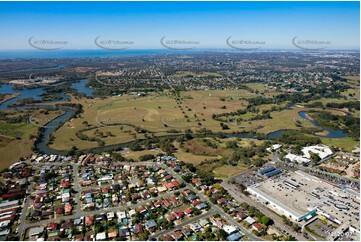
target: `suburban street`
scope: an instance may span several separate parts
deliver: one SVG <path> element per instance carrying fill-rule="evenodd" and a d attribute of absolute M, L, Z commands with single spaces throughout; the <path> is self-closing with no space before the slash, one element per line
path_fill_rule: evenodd
<path fill-rule="evenodd" d="M 81 210 L 81 193 L 86 190 L 96 189 L 103 187 L 110 186 L 111 184 L 97 185 L 97 184 L 87 187 L 79 187 L 79 163 L 35 163 L 34 166 L 57 165 L 71 165 L 73 169 L 73 184 L 75 208 L 75 213 L 71 215 L 39 221 L 32 223 L 27 222 L 26 219 L 27 208 L 29 207 L 30 199 L 26 199 L 23 210 L 21 214 L 18 234 L 21 235 L 27 228 L 46 224 L 50 222 L 59 222 L 65 219 L 73 219 L 81 217 L 103 213 L 128 210 L 171 195 L 177 192 L 181 192 L 188 189 L 195 193 L 202 201 L 206 202 L 210 205 L 211 209 L 205 213 L 198 216 L 193 217 L 169 230 L 161 231 L 149 237 L 152 239 L 157 238 L 165 234 L 201 219 L 216 213 L 220 214 L 224 218 L 232 225 L 236 227 L 247 237 L 251 240 L 262 240 L 243 227 L 242 225 L 229 215 L 224 212 L 222 208 L 210 202 L 208 198 L 204 194 L 200 192 L 191 184 L 184 181 L 181 176 L 162 163 L 148 162 L 142 162 L 126 163 L 116 162 L 115 165 L 144 165 L 157 164 L 178 180 L 184 183 L 185 187 L 171 192 L 167 192 L 156 197 L 153 197 L 135 204 L 122 205 L 93 211 L 86 212 Z M 236 186 L 228 182 L 231 179 L 224 179 L 221 185 L 240 203 L 245 202 L 258 208 L 263 213 L 275 222 L 275 226 L 278 230 L 283 232 L 285 230 L 288 234 L 293 236 L 298 240 L 307 240 L 302 233 L 297 233 L 290 227 L 284 224 L 282 218 L 267 208 L 254 201 L 240 192 Z M 33 188 L 33 184 L 29 188 L 30 192 Z M 283 224 L 283 228 L 279 226 Z"/>
<path fill-rule="evenodd" d="M 45 164 L 41 163 L 36 163 L 32 165 L 38 166 L 51 165 L 72 165 L 73 169 L 73 179 L 75 195 L 74 200 L 76 204 L 76 209 L 74 214 L 66 216 L 62 216 L 58 218 L 54 218 L 46 220 L 37 221 L 37 222 L 30 223 L 26 221 L 27 207 L 28 209 L 31 199 L 27 198 L 24 204 L 20 219 L 20 224 L 18 230 L 19 237 L 28 227 L 38 226 L 46 224 L 50 222 L 59 222 L 65 219 L 73 219 L 86 216 L 93 215 L 110 212 L 115 212 L 128 210 L 152 202 L 156 201 L 162 198 L 168 197 L 174 193 L 181 192 L 187 189 L 187 187 L 182 188 L 174 191 L 164 193 L 156 197 L 153 197 L 135 204 L 131 204 L 127 205 L 125 204 L 121 204 L 121 207 L 119 206 L 107 208 L 86 212 L 81 210 L 81 192 L 85 190 L 95 189 L 101 187 L 110 186 L 109 184 L 101 186 L 96 185 L 84 188 L 80 188 L 78 182 L 79 175 L 78 172 L 79 164 L 77 163 L 74 164 L 66 163 L 61 164 L 57 163 L 49 163 Z M 129 165 L 143 165 L 152 163 L 150 162 L 135 162 L 133 163 L 118 163 L 116 164 Z M 31 184 L 28 189 L 31 192 L 33 189 L 33 184 Z"/>
<path fill-rule="evenodd" d="M 263 239 L 261 239 L 254 235 L 243 227 L 241 224 L 236 221 L 230 216 L 217 206 L 210 202 L 209 199 L 200 192 L 192 185 L 184 181 L 179 175 L 169 168 L 165 166 L 164 169 L 165 169 L 175 177 L 180 180 L 184 182 L 189 189 L 200 197 L 202 201 L 207 201 L 215 212 L 219 214 L 223 217 L 230 223 L 234 226 L 240 229 L 241 232 L 247 237 L 252 240 L 258 241 Z"/>
<path fill-rule="evenodd" d="M 30 201 L 29 196 L 30 195 L 27 195 L 23 204 L 22 207 L 21 216 L 20 214 L 18 229 L 18 233 L 19 239 L 23 232 L 26 228 L 26 219 L 27 209 L 29 206 Z M 27 191 L 29 191 L 29 194 L 32 190 L 34 185 L 34 183 L 31 183 L 28 188 Z"/>
<path fill-rule="evenodd" d="M 181 228 L 187 225 L 197 221 L 203 218 L 209 217 L 211 215 L 215 213 L 215 211 L 214 210 L 210 210 L 205 213 L 199 215 L 191 218 L 184 222 L 175 226 L 172 229 L 164 230 L 153 235 L 149 236 L 149 240 L 154 239 L 160 238 L 159 237 L 164 235 L 173 231 Z"/>
<path fill-rule="evenodd" d="M 123 205 L 109 208 L 105 208 L 100 210 L 96 210 L 87 212 L 83 211 L 78 211 L 74 214 L 57 218 L 54 218 L 46 220 L 42 220 L 37 222 L 31 223 L 29 223 L 24 220 L 25 223 L 23 223 L 22 230 L 23 231 L 30 227 L 37 226 L 49 223 L 50 222 L 59 222 L 59 221 L 67 219 L 67 220 L 87 216 L 110 212 L 115 212 L 128 210 L 140 206 L 147 204 L 147 203 L 159 200 L 161 198 L 167 197 L 177 192 L 181 192 L 187 189 L 188 188 L 183 188 L 167 193 L 165 193 L 157 197 L 151 198 L 141 202 L 135 203 L 137 204 Z M 20 227 L 19 230 L 20 232 Z"/>

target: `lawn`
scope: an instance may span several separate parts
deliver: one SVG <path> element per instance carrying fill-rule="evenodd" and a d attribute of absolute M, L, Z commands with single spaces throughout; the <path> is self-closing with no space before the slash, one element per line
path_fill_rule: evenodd
<path fill-rule="evenodd" d="M 248 170 L 248 167 L 244 165 L 233 166 L 229 165 L 224 165 L 214 169 L 213 172 L 214 173 L 216 177 L 223 178 L 228 178 L 236 175 L 242 172 L 244 172 Z"/>
<path fill-rule="evenodd" d="M 238 127 L 243 127 L 247 131 L 254 131 L 265 134 L 276 131 L 282 129 L 293 129 L 298 130 L 301 128 L 296 125 L 296 121 L 299 121 L 303 127 L 313 127 L 313 125 L 308 121 L 300 117 L 298 113 L 302 111 L 322 111 L 318 108 L 306 108 L 298 106 L 292 109 L 287 110 L 277 111 L 271 112 L 272 119 L 268 119 L 251 121 L 244 121 L 238 123 Z M 345 115 L 343 112 L 335 110 L 329 110 L 331 113 L 339 115 Z M 235 126 L 237 125 L 234 121 L 231 125 Z"/>
<path fill-rule="evenodd" d="M 142 156 L 148 154 L 153 154 L 155 156 L 159 154 L 160 153 L 164 153 L 159 149 L 156 149 L 152 150 L 147 150 L 137 151 L 133 151 L 126 153 L 122 152 L 122 155 L 127 158 L 132 158 L 130 159 L 138 160 L 140 156 Z"/>
<path fill-rule="evenodd" d="M 308 110 L 304 108 L 295 108 L 291 110 L 285 110 L 281 111 L 271 112 L 271 115 L 272 119 L 259 120 L 247 122 L 242 122 L 238 125 L 245 127 L 246 131 L 255 131 L 266 134 L 272 132 L 282 129 L 298 129 L 300 128 L 295 125 L 296 120 L 303 120 L 299 117 L 298 112 Z M 308 122 L 304 122 L 304 125 L 307 126 L 311 127 L 313 125 Z"/>
<path fill-rule="evenodd" d="M 309 102 L 309 104 L 317 102 L 321 102 L 324 106 L 325 105 L 328 103 L 344 103 L 349 101 L 350 100 L 346 100 L 343 98 L 319 98 L 321 99 L 314 100 Z"/>
<path fill-rule="evenodd" d="M 37 126 L 43 126 L 50 122 L 50 121 L 63 114 L 64 114 L 64 111 L 62 110 L 58 110 L 45 112 L 42 110 L 34 110 L 29 118 L 31 123 Z"/>
<path fill-rule="evenodd" d="M 324 144 L 341 148 L 346 150 L 349 151 L 353 150 L 355 147 L 360 145 L 359 141 L 356 141 L 349 137 L 343 138 L 323 138 L 322 136 L 321 140 Z"/>
<path fill-rule="evenodd" d="M 245 84 L 249 87 L 254 90 L 256 90 L 260 92 L 265 92 L 263 91 L 268 90 L 268 87 L 265 86 L 265 84 L 259 83 L 247 83 L 249 84 Z"/>
<path fill-rule="evenodd" d="M 237 145 L 240 147 L 250 147 L 254 144 L 256 145 L 260 145 L 267 140 L 259 140 L 251 138 L 245 138 L 239 139 L 234 137 L 230 137 L 230 138 L 221 139 L 222 142 L 223 143 L 219 146 L 226 147 L 227 142 L 232 141 L 237 141 Z"/>
<path fill-rule="evenodd" d="M 206 140 L 212 144 L 217 146 L 218 147 L 211 147 L 206 144 L 203 140 L 204 139 L 193 139 L 185 142 L 183 146 L 184 146 L 183 149 L 195 155 L 204 155 L 216 157 L 220 155 L 222 155 L 226 156 L 230 155 L 231 150 L 221 147 L 218 146 L 218 142 L 210 138 L 206 139 Z"/>
<path fill-rule="evenodd" d="M 342 94 L 349 98 L 349 100 L 360 100 L 360 89 L 349 89 L 341 93 Z"/>
<path fill-rule="evenodd" d="M 360 85 L 360 76 L 341 76 L 346 79 L 347 79 L 347 81 L 348 83 L 353 85 L 357 87 L 361 86 Z"/>
<path fill-rule="evenodd" d="M 38 128 L 37 126 L 30 124 L 23 123 L 11 124 L 0 123 L 0 138 L 1 136 L 5 137 L 0 142 L 0 170 L 7 168 L 12 164 L 19 161 L 20 157 L 28 157 L 32 152 L 33 140 L 29 139 L 30 135 L 36 135 Z"/>
<path fill-rule="evenodd" d="M 90 137 L 94 137 L 103 140 L 105 143 L 105 145 L 109 145 L 117 143 L 125 143 L 131 141 L 135 138 L 143 139 L 144 138 L 144 134 L 138 134 L 133 127 L 125 125 L 120 125 L 118 126 L 102 127 L 96 128 L 82 132 L 84 134 Z"/>
<path fill-rule="evenodd" d="M 185 162 L 191 163 L 195 165 L 199 165 L 202 162 L 206 160 L 212 160 L 210 159 L 221 158 L 219 157 L 215 157 L 199 155 L 196 155 L 189 153 L 186 152 L 180 148 L 179 149 L 179 144 L 180 143 L 176 142 L 174 144 L 178 151 L 174 152 L 174 156 L 178 159 Z"/>
<path fill-rule="evenodd" d="M 62 111 L 53 111 L 45 112 L 42 110 L 10 110 L 5 112 L 9 113 L 8 114 L 7 118 L 16 118 L 20 116 L 25 116 L 30 114 L 30 123 L 23 122 L 21 123 L 12 123 L 0 122 L 0 169 L 2 170 L 8 167 L 13 163 L 18 162 L 21 157 L 28 157 L 32 152 L 32 148 L 34 144 L 34 140 L 30 140 L 31 136 L 35 136 L 37 134 L 39 127 L 43 126 L 50 121 L 64 112 Z"/>

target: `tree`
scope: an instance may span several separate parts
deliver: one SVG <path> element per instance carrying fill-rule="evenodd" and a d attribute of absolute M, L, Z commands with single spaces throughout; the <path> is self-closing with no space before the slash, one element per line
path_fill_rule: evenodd
<path fill-rule="evenodd" d="M 138 143 L 136 143 L 132 145 L 128 148 L 132 151 L 141 151 L 142 149 L 141 145 Z"/>
<path fill-rule="evenodd" d="M 185 174 L 187 175 L 183 175 L 182 178 L 186 183 L 189 183 L 191 180 L 192 179 L 192 175 L 190 174 Z"/>
<path fill-rule="evenodd" d="M 314 162 L 320 161 L 321 160 L 318 154 L 314 153 L 310 153 L 311 160 Z"/>
<path fill-rule="evenodd" d="M 102 228 L 103 227 L 99 224 L 95 225 L 95 230 L 97 233 L 101 232 Z"/>
<path fill-rule="evenodd" d="M 204 183 L 208 185 L 209 184 L 213 184 L 214 182 L 214 174 L 203 170 L 197 170 L 196 173 L 202 180 Z"/>
<path fill-rule="evenodd" d="M 229 148 L 233 148 L 231 149 L 236 148 L 238 147 L 237 141 L 230 141 L 226 143 L 226 147 Z"/>
<path fill-rule="evenodd" d="M 144 232 L 145 233 L 140 233 L 139 236 L 140 240 L 145 241 L 149 240 L 148 239 L 148 234 Z"/>
<path fill-rule="evenodd" d="M 186 163 L 186 165 L 187 169 L 191 172 L 196 172 L 197 169 L 195 167 L 192 163 Z"/>
<path fill-rule="evenodd" d="M 201 211 L 200 210 L 196 208 L 192 208 L 193 214 L 196 215 L 200 215 L 201 213 Z"/>
<path fill-rule="evenodd" d="M 267 226 L 271 224 L 271 219 L 270 218 L 266 216 L 262 216 L 260 220 L 261 223 Z"/>
<path fill-rule="evenodd" d="M 217 235 L 219 239 L 224 241 L 225 239 L 226 241 L 227 236 L 228 236 L 226 232 L 222 229 L 220 229 L 217 231 Z"/>
<path fill-rule="evenodd" d="M 119 161 L 123 161 L 126 159 L 119 153 L 115 153 L 115 152 L 111 154 L 111 156 L 114 160 Z"/>
<path fill-rule="evenodd" d="M 295 237 L 290 235 L 291 236 L 288 236 L 284 239 L 287 241 L 296 241 L 296 238 Z"/>
<path fill-rule="evenodd" d="M 257 209 L 255 207 L 254 212 L 254 216 L 255 216 L 260 219 L 265 215 Z"/>
<path fill-rule="evenodd" d="M 155 158 L 153 154 L 146 154 L 139 157 L 140 162 L 141 161 L 144 161 L 151 160 Z"/>
<path fill-rule="evenodd" d="M 77 153 L 75 152 L 79 149 L 75 146 L 74 146 L 71 148 L 72 149 L 68 151 L 68 154 L 69 156 L 73 156 Z"/>
<path fill-rule="evenodd" d="M 292 226 L 293 224 L 293 222 L 288 219 L 285 215 L 280 216 L 282 217 L 283 221 L 286 225 Z"/>

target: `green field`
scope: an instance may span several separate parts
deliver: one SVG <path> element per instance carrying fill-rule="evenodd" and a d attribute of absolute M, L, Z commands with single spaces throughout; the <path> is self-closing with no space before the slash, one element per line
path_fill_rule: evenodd
<path fill-rule="evenodd" d="M 235 90 L 233 91 L 193 91 L 181 93 L 182 100 L 178 101 L 172 96 L 155 94 L 143 97 L 121 96 L 123 97 L 112 97 L 105 99 L 81 99 L 76 101 L 83 105 L 84 112 L 78 117 L 67 122 L 54 133 L 55 139 L 51 147 L 58 150 L 65 150 L 75 146 L 81 149 L 92 148 L 97 146 L 96 142 L 82 141 L 76 136 L 76 132 L 86 129 L 100 129 L 104 131 L 108 128 L 115 132 L 116 136 L 120 134 L 119 139 L 113 138 L 107 138 L 105 141 L 107 145 L 131 140 L 129 134 L 122 134 L 115 128 L 124 125 L 130 125 L 145 130 L 149 133 L 153 133 L 155 136 L 164 135 L 173 130 L 184 131 L 188 129 L 195 131 L 202 128 L 206 128 L 218 132 L 222 131 L 218 121 L 212 120 L 212 114 L 222 113 L 226 111 L 220 108 L 227 105 L 227 111 L 234 111 L 243 107 L 245 103 L 238 98 L 255 95 L 245 90 Z M 221 101 L 221 97 L 233 97 L 228 101 Z M 92 135 L 92 131 L 85 131 L 87 135 Z M 237 127 L 229 130 L 229 132 L 238 130 Z"/>
<path fill-rule="evenodd" d="M 43 126 L 50 121 L 64 112 L 62 111 L 51 111 L 45 112 L 42 110 L 31 110 L 33 111 L 25 110 L 10 110 L 5 112 L 8 114 L 6 118 L 14 118 L 27 115 L 29 113 L 31 113 L 30 118 L 31 122 L 12 123 L 8 123 L 4 121 L 0 121 L 0 171 L 8 167 L 13 163 L 17 162 L 22 157 L 28 157 L 32 152 L 32 148 L 34 144 L 34 138 L 37 134 L 39 128 Z"/>
<path fill-rule="evenodd" d="M 249 84 L 245 84 L 249 87 L 254 90 L 256 90 L 260 92 L 264 92 L 265 90 L 269 90 L 268 89 L 264 84 L 260 83 L 247 83 Z"/>
<path fill-rule="evenodd" d="M 0 170 L 7 168 L 12 164 L 18 161 L 22 157 L 28 157 L 32 152 L 31 148 L 33 145 L 34 140 L 30 140 L 30 136 L 36 134 L 38 130 L 37 126 L 30 124 L 22 123 L 10 124 L 4 123 L 0 123 Z"/>
<path fill-rule="evenodd" d="M 128 96 L 89 99 L 83 98 L 71 102 L 80 102 L 83 106 L 84 112 L 78 117 L 67 122 L 54 133 L 55 139 L 50 148 L 58 150 L 67 150 L 74 146 L 80 149 L 85 149 L 98 147 L 98 143 L 79 139 L 75 133 L 80 132 L 89 137 L 94 137 L 103 141 L 105 145 L 109 145 L 126 142 L 145 137 L 144 133 L 140 133 L 135 130 L 144 129 L 148 136 L 162 136 L 174 131 L 184 132 L 185 130 L 190 129 L 195 132 L 203 128 L 218 132 L 229 132 L 254 131 L 265 134 L 282 129 L 301 129 L 296 124 L 297 120 L 304 127 L 313 127 L 310 122 L 299 117 L 297 113 L 301 111 L 322 110 L 315 108 L 307 108 L 299 106 L 289 110 L 275 111 L 271 112 L 271 119 L 237 122 L 228 122 L 226 118 L 222 117 L 229 129 L 221 130 L 220 122 L 212 119 L 212 115 L 244 109 L 247 101 L 239 99 L 253 97 L 257 95 L 246 90 L 235 90 L 189 91 L 180 93 L 180 99 L 176 99 L 168 92 L 151 94 L 143 97 Z M 259 110 L 270 110 L 274 104 L 259 105 Z M 110 132 L 112 136 L 99 136 L 95 135 L 96 130 L 102 133 Z M 249 112 L 241 116 L 245 119 L 253 117 L 253 113 Z M 342 111 L 332 110 L 330 112 L 340 115 L 344 115 Z M 327 103 L 332 100 L 320 100 Z M 195 160 L 205 160 L 204 157 Z M 123 126 L 129 128 L 121 130 Z M 238 118 L 230 116 L 228 118 Z M 178 155 L 182 155 L 180 151 Z"/>
<path fill-rule="evenodd" d="M 244 165 L 233 166 L 229 165 L 224 165 L 214 169 L 213 172 L 214 173 L 216 177 L 223 178 L 228 178 L 236 175 L 243 172 L 247 171 L 248 167 Z"/>
<path fill-rule="evenodd" d="M 244 98 L 257 97 L 256 93 L 243 89 L 239 90 L 224 90 L 182 91 L 177 98 L 169 91 L 154 93 L 139 97 L 132 95 L 114 96 L 103 99 L 72 98 L 68 103 L 80 103 L 83 107 L 84 112 L 67 122 L 54 133 L 54 140 L 50 147 L 57 150 L 68 150 L 75 146 L 79 149 L 86 149 L 99 147 L 99 140 L 104 145 L 118 144 L 148 137 L 164 136 L 177 132 L 184 132 L 189 129 L 195 132 L 205 128 L 215 132 L 221 132 L 225 133 L 247 131 L 254 131 L 265 134 L 282 129 L 293 129 L 297 130 L 301 128 L 295 124 L 300 123 L 302 127 L 313 127 L 310 122 L 299 117 L 298 112 L 303 111 L 320 111 L 324 109 L 299 106 L 289 110 L 275 111 L 270 112 L 271 119 L 248 121 L 247 120 L 275 107 L 282 107 L 288 103 L 257 105 L 258 113 L 249 112 L 236 116 L 220 117 L 229 128 L 224 130 L 220 127 L 220 122 L 212 118 L 212 114 L 223 114 L 245 109 L 248 103 Z M 47 113 L 43 111 L 32 111 L 31 124 L 3 124 L 0 128 L 0 153 L 3 159 L 11 163 L 17 161 L 20 157 L 30 155 L 34 140 L 29 140 L 30 133 L 35 135 L 40 127 L 61 114 L 64 111 L 52 111 Z M 210 159 L 219 158 L 224 153 L 215 151 L 215 155 L 205 155 L 194 152 L 185 152 L 181 147 L 175 154 L 180 160 L 188 160 L 199 164 Z M 322 138 L 324 143 L 346 149 L 350 149 L 359 143 L 349 138 L 339 139 L 330 139 Z M 346 102 L 358 97 L 359 91 L 355 89 L 350 89 L 343 93 L 346 97 L 350 93 L 356 94 L 348 99 L 324 98 L 317 100 L 325 104 L 332 102 Z M 275 95 L 271 92 L 268 92 L 263 84 L 246 84 L 254 90 L 265 90 L 264 96 Z M 8 116 L 25 115 L 25 111 L 14 111 Z M 334 114 L 345 115 L 342 110 L 327 109 Z M 242 118 L 247 121 L 236 122 L 229 122 L 229 119 Z M 97 141 L 86 141 L 83 137 L 94 138 Z M 359 116 L 359 110 L 353 110 L 352 115 Z M 213 167 L 222 175 L 218 164 Z M 219 142 L 218 146 L 224 148 L 225 143 Z M 208 150 L 192 143 L 189 147 L 193 145 L 201 149 Z M 79 133 L 83 138 L 79 138 Z M 250 142 L 242 140 L 241 142 Z M 357 81 L 356 77 L 353 82 Z"/>
<path fill-rule="evenodd" d="M 360 85 L 360 76 L 341 76 L 346 79 L 347 79 L 347 82 L 352 85 L 356 87 L 359 87 Z"/>
<path fill-rule="evenodd" d="M 354 149 L 357 146 L 359 146 L 359 141 L 356 141 L 349 137 L 345 137 L 347 138 L 340 138 L 336 139 L 328 138 L 321 138 L 322 143 L 326 144 L 327 145 L 338 147 L 347 150 L 345 151 L 350 151 Z"/>

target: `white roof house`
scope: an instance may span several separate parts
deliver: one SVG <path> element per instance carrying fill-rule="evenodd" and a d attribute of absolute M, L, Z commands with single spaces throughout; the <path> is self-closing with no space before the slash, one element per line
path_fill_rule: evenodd
<path fill-rule="evenodd" d="M 3 228 L 8 227 L 8 226 L 11 222 L 11 220 L 7 220 L 0 222 L 0 228 Z"/>
<path fill-rule="evenodd" d="M 322 159 L 323 159 L 333 154 L 332 150 L 327 146 L 323 145 L 315 145 L 313 146 L 304 147 L 302 150 L 303 154 L 304 152 L 304 157 L 309 158 L 311 158 L 311 153 L 315 153 L 316 154 Z"/>
<path fill-rule="evenodd" d="M 104 232 L 100 233 L 99 232 L 96 236 L 96 240 L 98 241 L 99 240 L 105 240 L 106 238 L 106 233 Z"/>
<path fill-rule="evenodd" d="M 116 213 L 118 218 L 121 219 L 127 218 L 126 213 L 125 211 L 119 211 L 117 212 Z"/>
<path fill-rule="evenodd" d="M 251 225 L 256 222 L 253 218 L 248 216 L 244 221 Z"/>
<path fill-rule="evenodd" d="M 29 229 L 29 235 L 31 236 L 35 236 L 40 234 L 44 231 L 44 227 L 40 226 L 41 227 L 34 227 Z"/>
<path fill-rule="evenodd" d="M 300 155 L 295 155 L 290 153 L 285 156 L 284 158 L 286 158 L 293 162 L 302 163 L 306 163 L 310 162 L 311 154 L 311 153 L 315 153 L 316 154 L 322 159 L 324 159 L 329 156 L 333 154 L 332 150 L 327 146 L 323 145 L 312 145 L 314 146 L 309 146 L 305 147 L 301 150 L 303 154 L 302 156 Z"/>
<path fill-rule="evenodd" d="M 271 152 L 276 150 L 280 148 L 281 147 L 283 146 L 280 144 L 275 144 L 273 145 L 268 148 L 265 149 L 270 152 Z"/>
<path fill-rule="evenodd" d="M 0 236 L 4 236 L 9 234 L 10 233 L 10 229 L 6 229 L 1 231 L 0 232 Z"/>
<path fill-rule="evenodd" d="M 298 163 L 309 163 L 310 161 L 310 159 L 300 156 L 289 153 L 290 154 L 287 154 L 284 158 L 288 159 L 292 162 L 294 162 L 294 161 Z"/>
<path fill-rule="evenodd" d="M 113 219 L 115 215 L 114 212 L 108 212 L 107 215 L 107 219 Z"/>
<path fill-rule="evenodd" d="M 229 225 L 225 225 L 224 224 L 223 229 L 227 234 L 231 234 L 237 231 L 236 227 Z"/>

